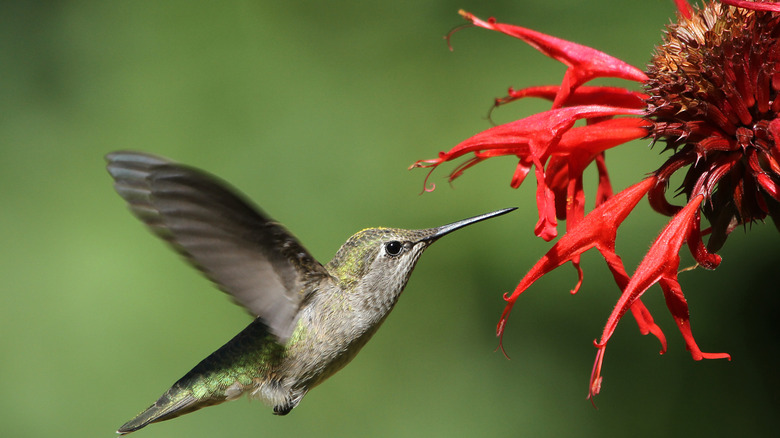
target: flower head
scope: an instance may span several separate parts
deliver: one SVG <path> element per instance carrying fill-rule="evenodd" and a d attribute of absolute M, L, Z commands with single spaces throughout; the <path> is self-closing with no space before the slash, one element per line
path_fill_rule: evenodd
<path fill-rule="evenodd" d="M 780 210 L 778 181 L 780 151 L 775 146 L 775 136 L 780 133 L 780 101 L 776 97 L 780 81 L 780 48 L 778 41 L 780 14 L 712 3 L 688 19 L 681 17 L 678 23 L 669 26 L 665 40 L 657 49 L 648 72 L 649 78 L 645 84 L 649 97 L 647 104 L 648 118 L 654 122 L 651 136 L 656 140 L 662 140 L 674 153 L 656 173 L 663 183 L 677 170 L 686 169 L 682 190 L 689 199 L 700 194 L 705 196 L 703 212 L 713 228 L 708 247 L 712 250 L 720 249 L 730 232 L 738 225 L 762 219 L 769 215 L 778 223 Z M 663 211 L 668 209 L 667 201 L 657 198 L 665 189 L 665 185 L 650 194 L 657 209 Z"/>
<path fill-rule="evenodd" d="M 661 342 L 661 354 L 667 349 L 665 337 L 640 298 L 656 282 L 661 286 L 666 302 L 694 360 L 730 357 L 726 353 L 702 353 L 693 338 L 687 304 L 678 280 L 679 253 L 684 243 L 699 266 L 713 270 L 720 262 L 718 251 L 736 226 L 771 217 L 780 227 L 780 137 L 780 3 L 757 1 L 724 0 L 693 8 L 684 0 L 675 0 L 679 11 L 676 23 L 668 26 L 663 43 L 657 47 L 647 73 L 597 50 L 521 27 L 478 18 L 467 12 L 459 12 L 474 25 L 521 39 L 544 54 L 564 63 L 568 68 L 560 84 L 509 90 L 508 95 L 495 101 L 496 107 L 528 97 L 537 97 L 553 101 L 549 110 L 481 132 L 434 159 L 418 161 L 411 166 L 434 168 L 464 156 L 468 158 L 450 173 L 450 181 L 484 160 L 498 156 L 516 156 L 519 162 L 509 184 L 516 189 L 533 169 L 537 186 L 536 199 L 539 217 L 534 234 L 548 241 L 557 237 L 557 219 L 566 220 L 566 232 L 522 279 L 512 294 L 504 295 L 507 304 L 496 329 L 501 338 L 509 313 L 522 292 L 547 273 L 570 261 L 580 277 L 572 293 L 578 290 L 583 280 L 578 257 L 593 247 L 602 254 L 622 294 L 598 341 L 593 342 L 598 349 L 588 393 L 589 398 L 600 392 L 601 368 L 606 345 L 621 318 L 630 310 L 643 334 L 653 333 Z M 613 195 L 603 151 L 642 137 L 665 144 L 671 155 L 659 169 L 635 184 Z M 671 217 L 631 277 L 614 249 L 619 226 L 646 194 L 654 211 Z M 597 166 L 598 182 L 594 209 L 586 214 L 582 172 L 593 162 Z M 674 205 L 667 197 L 670 178 L 679 171 L 685 174 L 679 191 L 686 196 L 685 205 Z M 633 81 L 645 91 L 628 88 L 584 85 L 596 77 L 612 77 Z M 710 224 L 708 229 L 701 231 L 702 214 Z M 701 237 L 709 233 L 707 246 Z"/>

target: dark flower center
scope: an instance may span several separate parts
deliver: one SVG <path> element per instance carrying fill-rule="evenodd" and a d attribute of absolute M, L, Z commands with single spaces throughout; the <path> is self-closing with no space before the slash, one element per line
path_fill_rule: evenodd
<path fill-rule="evenodd" d="M 712 226 L 712 235 L 708 244 L 710 250 L 715 251 L 723 244 L 727 236 L 737 225 L 772 217 L 776 225 L 780 224 L 780 151 L 775 144 L 780 132 L 780 101 L 777 97 L 780 81 L 780 14 L 754 11 L 709 2 L 689 19 L 679 17 L 678 22 L 668 26 L 663 43 L 658 47 L 647 73 L 648 119 L 653 122 L 652 137 L 665 143 L 674 153 L 656 173 L 664 183 L 678 170 L 688 167 L 680 189 L 689 199 L 702 193 L 705 197 L 703 211 Z"/>

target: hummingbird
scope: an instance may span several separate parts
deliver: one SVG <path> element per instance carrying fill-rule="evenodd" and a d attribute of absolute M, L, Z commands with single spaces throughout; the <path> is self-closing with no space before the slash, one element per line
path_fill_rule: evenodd
<path fill-rule="evenodd" d="M 209 173 L 156 156 L 140 152 L 120 151 L 107 154 L 107 170 L 113 178 L 116 191 L 128 204 L 131 211 L 155 234 L 166 241 L 219 288 L 250 313 L 254 319 L 244 330 L 199 363 L 175 383 L 153 404 L 116 430 L 122 435 L 138 430 L 152 423 L 171 419 L 205 407 L 236 399 L 245 394 L 272 407 L 274 414 L 285 415 L 298 405 L 307 392 L 347 365 L 374 334 L 395 305 L 423 251 L 441 237 L 465 226 L 510 212 L 516 208 L 507 208 L 434 228 L 411 230 L 392 228 L 367 228 L 351 236 L 326 265 L 320 264 L 285 227 L 270 218 L 230 185 Z"/>

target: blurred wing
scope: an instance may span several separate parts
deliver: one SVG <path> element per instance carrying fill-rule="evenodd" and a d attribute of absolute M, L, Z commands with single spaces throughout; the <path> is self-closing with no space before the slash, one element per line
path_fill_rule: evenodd
<path fill-rule="evenodd" d="M 120 151 L 107 155 L 107 169 L 114 179 L 117 192 L 127 201 L 132 212 L 145 223 L 157 235 L 168 242 L 219 287 L 236 301 L 265 322 L 273 333 L 283 341 L 288 339 L 293 329 L 295 316 L 299 308 L 305 283 L 320 275 L 327 275 L 326 271 L 284 227 L 273 221 L 251 205 L 225 183 L 207 173 L 151 155 L 135 152 Z"/>

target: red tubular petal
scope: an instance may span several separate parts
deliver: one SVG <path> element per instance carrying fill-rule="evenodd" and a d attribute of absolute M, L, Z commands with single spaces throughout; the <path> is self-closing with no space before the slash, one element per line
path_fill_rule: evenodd
<path fill-rule="evenodd" d="M 756 86 L 755 99 L 759 113 L 767 113 L 770 109 L 770 73 L 764 69 L 757 66 L 754 70 L 756 71 Z M 761 60 L 756 63 L 761 63 Z M 758 60 L 758 57 L 754 58 Z"/>
<path fill-rule="evenodd" d="M 580 85 L 594 78 L 601 77 L 615 77 L 639 82 L 643 82 L 648 79 L 644 72 L 620 60 L 595 49 L 518 26 L 500 23 L 490 18 L 487 22 L 476 17 L 472 14 L 461 10 L 460 14 L 477 26 L 496 31 L 521 39 L 544 54 L 561 62 L 570 67 L 564 77 L 561 88 L 555 99 L 553 108 L 561 107 L 567 100 L 571 92 Z"/>
<path fill-rule="evenodd" d="M 581 220 L 584 214 L 584 204 L 585 196 L 583 186 L 583 182 L 582 173 L 571 176 L 567 189 L 566 198 L 566 207 L 567 229 L 573 229 Z"/>
<path fill-rule="evenodd" d="M 655 283 L 660 282 L 670 309 L 695 360 L 703 358 L 720 358 L 729 356 L 722 353 L 713 354 L 701 353 L 693 340 L 689 326 L 687 308 L 677 281 L 677 270 L 679 266 L 679 250 L 693 230 L 698 230 L 699 213 L 698 209 L 704 197 L 700 195 L 694 198 L 673 217 L 653 244 L 624 290 L 620 299 L 608 319 L 600 340 L 596 345 L 598 349 L 604 349 L 618 322 L 629 308 L 633 306 L 645 291 Z M 591 377 L 591 388 L 601 381 L 600 371 L 602 355 L 597 355 L 597 367 L 593 366 L 595 372 Z"/>
<path fill-rule="evenodd" d="M 533 163 L 524 157 L 520 159 L 520 160 L 513 175 L 510 185 L 513 188 L 518 188 L 522 183 L 529 172 Z"/>
<path fill-rule="evenodd" d="M 589 384 L 589 389 L 587 399 L 590 399 L 593 404 L 593 397 L 599 393 L 601 388 L 601 384 L 603 379 L 601 375 L 601 370 L 605 353 L 605 348 L 598 348 L 597 355 L 593 366 Z M 593 406 L 595 407 L 595 403 Z"/>
<path fill-rule="evenodd" d="M 708 152 L 717 151 L 727 151 L 736 149 L 737 145 L 733 145 L 733 141 L 723 137 L 717 136 L 710 136 L 700 141 L 696 144 L 697 150 L 706 155 Z"/>
<path fill-rule="evenodd" d="M 599 178 L 598 183 L 595 203 L 595 207 L 597 207 L 613 196 L 613 192 L 606 166 L 604 152 L 597 155 L 595 160 L 597 165 L 598 174 Z"/>
<path fill-rule="evenodd" d="M 572 258 L 572 264 L 577 272 L 578 277 L 578 281 L 575 285 L 575 287 L 570 290 L 570 294 L 576 294 L 579 290 L 583 282 L 584 278 L 584 274 L 580 264 L 580 256 L 576 256 Z"/>
<path fill-rule="evenodd" d="M 721 0 L 721 3 L 741 8 L 759 11 L 780 12 L 780 3 L 772 2 L 759 2 L 739 0 Z"/>
<path fill-rule="evenodd" d="M 550 110 L 486 130 L 462 142 L 447 152 L 441 152 L 437 159 L 421 160 L 410 167 L 434 167 L 473 152 L 474 157 L 456 168 L 450 175 L 450 181 L 458 177 L 467 169 L 487 158 L 502 155 L 518 155 L 519 163 L 511 182 L 513 188 L 519 187 L 533 163 L 537 180 L 537 203 L 539 218 L 534 234 L 548 241 L 557 236 L 557 224 L 554 192 L 546 183 L 545 164 L 551 153 L 570 154 L 575 153 L 567 164 L 578 163 L 577 169 L 569 169 L 569 177 L 580 175 L 589 162 L 603 150 L 629 140 L 646 135 L 645 121 L 635 118 L 608 120 L 572 130 L 573 123 L 582 118 L 588 119 L 626 115 L 641 115 L 643 110 L 596 105 L 585 105 Z M 574 132 L 566 138 L 566 143 L 559 152 L 558 145 L 569 131 Z"/>
<path fill-rule="evenodd" d="M 776 145 L 780 143 L 780 118 L 776 118 L 769 123 L 768 131 L 774 140 Z M 775 100 L 780 100 L 779 98 Z"/>
<path fill-rule="evenodd" d="M 548 85 L 546 86 L 537 86 L 529 87 L 518 90 L 510 88 L 506 97 L 500 98 L 496 98 L 495 102 L 495 106 L 499 106 L 521 99 L 528 97 L 535 97 L 553 101 L 561 86 L 555 85 Z"/>
<path fill-rule="evenodd" d="M 702 234 L 700 230 L 700 214 L 697 210 L 687 241 L 688 247 L 692 255 L 699 265 L 710 270 L 714 269 L 721 263 L 721 256 L 709 252 L 703 243 L 701 238 Z"/>
<path fill-rule="evenodd" d="M 648 194 L 648 199 L 651 206 L 654 210 L 664 215 L 671 216 L 675 214 L 680 210 L 679 206 L 672 205 L 666 198 L 665 195 L 669 180 L 674 172 L 692 163 L 694 160 L 689 153 L 685 159 L 670 157 L 655 174 L 659 182 Z"/>
<path fill-rule="evenodd" d="M 554 194 L 546 184 L 542 165 L 536 158 L 534 161 L 537 184 L 537 192 L 536 196 L 539 219 L 534 229 L 535 234 L 546 241 L 550 241 L 557 236 L 557 223 L 555 211 L 555 205 Z"/>
<path fill-rule="evenodd" d="M 567 220 L 567 199 L 569 191 L 570 180 L 569 163 L 569 156 L 552 155 L 549 160 L 545 170 L 545 177 L 547 185 L 553 190 L 555 198 L 556 208 L 556 214 L 558 219 L 563 220 Z M 567 221 L 567 229 L 571 228 L 571 221 Z"/>
<path fill-rule="evenodd" d="M 656 240 L 638 267 L 609 318 L 602 334 L 599 346 L 604 346 L 614 331 L 618 322 L 633 303 L 639 297 L 651 286 L 657 282 L 664 276 L 676 276 L 679 263 L 678 253 L 682 243 L 686 239 L 703 197 L 699 195 L 691 201 L 673 217 Z"/>
<path fill-rule="evenodd" d="M 640 332 L 645 335 L 651 332 L 660 340 L 662 347 L 660 354 L 665 354 L 667 347 L 666 339 L 660 329 L 654 322 L 648 310 L 639 299 L 630 307 L 640 328 Z M 597 349 L 596 359 L 595 359 L 590 378 L 587 398 L 594 402 L 594 396 L 600 392 L 603 380 L 603 376 L 601 375 L 601 371 L 605 354 L 605 345 Z M 598 345 L 594 340 L 594 345 Z"/>
<path fill-rule="evenodd" d="M 630 308 L 639 328 L 641 334 L 646 335 L 652 333 L 659 341 L 661 345 L 660 355 L 666 352 L 667 346 L 667 341 L 660 327 L 655 323 L 649 311 L 638 298 Z M 607 263 L 607 264 L 619 289 L 623 292 L 629 282 L 629 278 L 627 274 L 620 258 L 615 252 L 614 245 L 608 251 L 602 248 L 598 248 Z"/>
<path fill-rule="evenodd" d="M 640 118 L 619 118 L 610 119 L 580 127 L 575 127 L 564 133 L 554 153 L 559 154 L 582 151 L 591 154 L 594 160 L 596 155 L 606 150 L 633 140 L 639 139 L 647 136 L 652 124 Z"/>
<path fill-rule="evenodd" d="M 726 353 L 705 353 L 700 350 L 693 337 L 689 319 L 689 311 L 687 303 L 675 274 L 674 278 L 670 276 L 665 276 L 659 281 L 662 288 L 667 305 L 686 343 L 686 347 L 690 352 L 694 360 L 711 359 L 718 359 L 722 358 L 731 359 L 730 355 Z"/>
<path fill-rule="evenodd" d="M 571 93 L 563 106 L 572 106 L 596 104 L 627 108 L 642 109 L 646 107 L 645 99 L 649 98 L 646 94 L 618 87 L 594 86 L 580 86 Z M 496 107 L 505 104 L 527 97 L 535 97 L 554 101 L 561 87 L 556 85 L 530 87 L 519 90 L 510 89 L 507 97 L 496 99 Z"/>
<path fill-rule="evenodd" d="M 691 19 L 693 14 L 693 10 L 689 3 L 685 0 L 675 0 L 679 13 L 686 19 Z"/>
<path fill-rule="evenodd" d="M 650 177 L 620 192 L 584 217 L 580 223 L 560 238 L 553 246 L 531 269 L 522 279 L 511 296 L 505 298 L 507 302 L 497 327 L 497 335 L 501 338 L 508 317 L 514 304 L 521 294 L 538 279 L 570 260 L 591 248 L 598 247 L 607 261 L 611 269 L 615 268 L 622 271 L 622 263 L 619 258 L 614 252 L 614 247 L 617 229 L 622 222 L 656 182 L 655 178 Z"/>
<path fill-rule="evenodd" d="M 492 151 L 496 152 L 493 156 L 500 154 L 514 154 L 522 156 L 528 156 L 543 157 L 550 146 L 557 145 L 564 133 L 570 129 L 578 119 L 608 117 L 620 115 L 643 115 L 642 111 L 637 109 L 595 105 L 584 105 L 550 110 L 540 113 L 512 122 L 491 128 L 473 136 L 457 145 L 447 152 L 440 152 L 438 159 L 420 160 L 413 164 L 411 168 L 437 166 L 445 161 L 450 161 L 469 153 Z"/>
<path fill-rule="evenodd" d="M 760 173 L 755 176 L 760 186 L 771 196 L 776 200 L 780 200 L 780 189 L 776 183 L 765 173 Z"/>
<path fill-rule="evenodd" d="M 595 160 L 603 162 L 599 168 L 599 188 L 596 205 L 600 205 L 606 198 L 612 194 L 603 160 L 602 151 L 647 135 L 647 122 L 638 118 L 622 118 L 618 119 L 610 119 L 580 127 L 572 128 L 563 135 L 559 143 L 551 152 L 551 157 L 546 169 L 546 181 L 555 194 L 556 210 L 557 217 L 567 221 L 567 229 L 571 229 L 584 214 L 584 192 L 582 188 L 583 173 L 586 167 Z M 579 184 L 579 188 L 572 187 L 575 183 Z"/>
<path fill-rule="evenodd" d="M 780 200 L 780 189 L 773 179 L 765 172 L 761 165 L 758 154 L 755 149 L 750 149 L 747 154 L 748 156 L 748 163 L 759 186 L 763 188 L 766 192 L 776 200 Z M 771 156 L 767 156 L 764 160 L 771 163 Z"/>
<path fill-rule="evenodd" d="M 649 202 L 651 206 L 655 211 L 667 216 L 673 216 L 679 209 L 679 207 L 669 203 L 665 197 L 666 190 L 664 183 L 658 185 L 651 190 L 648 196 Z"/>
<path fill-rule="evenodd" d="M 773 154 L 777 148 L 772 148 L 772 150 L 766 152 L 762 152 L 762 159 L 765 160 L 771 172 L 775 174 L 780 174 L 780 165 Z"/>
<path fill-rule="evenodd" d="M 657 338 L 658 338 L 661 344 L 661 350 L 658 354 L 664 354 L 667 349 L 667 342 L 665 337 L 659 326 L 655 323 L 649 311 L 639 298 L 637 299 L 631 307 L 630 309 L 638 325 L 641 334 L 646 335 L 652 333 Z"/>
<path fill-rule="evenodd" d="M 740 163 L 740 156 L 731 154 L 723 156 L 713 160 L 709 165 L 708 171 L 703 173 L 696 182 L 692 189 L 692 195 L 703 194 L 710 194 L 714 192 L 716 186 L 720 179 L 726 175 Z"/>

